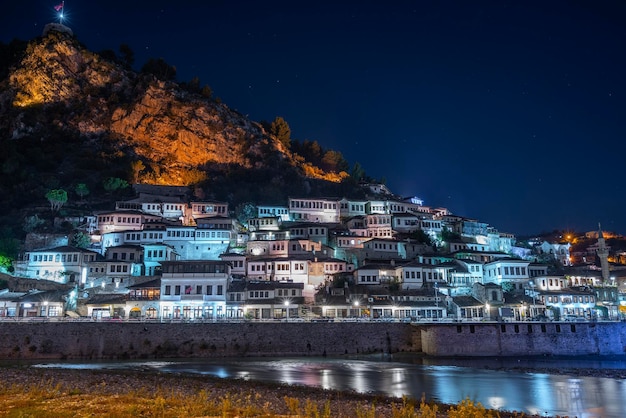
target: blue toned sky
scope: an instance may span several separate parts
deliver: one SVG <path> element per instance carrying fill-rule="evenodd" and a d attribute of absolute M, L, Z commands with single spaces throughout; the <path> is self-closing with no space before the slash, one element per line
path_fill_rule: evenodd
<path fill-rule="evenodd" d="M 393 193 L 422 198 L 428 206 L 445 206 L 456 214 L 485 221 L 501 231 L 523 235 L 558 229 L 584 231 L 596 229 L 599 221 L 604 229 L 626 234 L 626 188 L 624 181 L 626 150 L 626 3 L 622 1 L 297 1 L 126 1 L 70 0 L 65 2 L 66 23 L 85 46 L 96 52 L 126 43 L 135 51 L 137 70 L 149 58 L 161 58 L 177 68 L 177 81 L 188 81 L 196 75 L 227 105 L 257 121 L 283 117 L 291 127 L 293 139 L 318 141 L 324 148 L 339 150 L 351 164 L 359 162 L 372 178 L 384 178 Z M 46 23 L 55 20 L 55 1 L 25 0 L 4 5 L 0 25 L 4 43 L 14 38 L 31 39 L 38 36 Z"/>

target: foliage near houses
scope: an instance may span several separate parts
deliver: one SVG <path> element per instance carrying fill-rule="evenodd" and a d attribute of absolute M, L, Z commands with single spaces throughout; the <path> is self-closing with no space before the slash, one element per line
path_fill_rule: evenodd
<path fill-rule="evenodd" d="M 57 211 L 67 202 L 68 198 L 67 192 L 62 189 L 54 189 L 45 194 L 46 198 L 50 203 L 52 211 Z"/>
<path fill-rule="evenodd" d="M 75 188 L 74 190 L 77 195 L 81 198 L 81 200 L 90 193 L 89 189 L 85 183 L 78 183 Z"/>
<path fill-rule="evenodd" d="M 82 232 L 78 232 L 74 234 L 73 234 L 71 239 L 70 242 L 70 246 L 71 246 L 79 248 L 87 248 L 91 245 L 91 240 L 88 234 Z"/>
<path fill-rule="evenodd" d="M 108 177 L 110 178 L 106 178 L 103 182 L 103 187 L 105 191 L 110 192 L 114 192 L 129 187 L 129 185 L 127 181 L 119 178 L 113 177 Z"/>

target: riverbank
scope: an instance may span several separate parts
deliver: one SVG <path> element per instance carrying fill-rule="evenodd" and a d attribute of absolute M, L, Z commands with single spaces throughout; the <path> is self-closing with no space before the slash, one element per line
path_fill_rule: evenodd
<path fill-rule="evenodd" d="M 194 416 L 249 417 L 315 417 L 352 418 L 437 417 L 458 416 L 467 416 L 468 411 L 476 412 L 481 409 L 467 404 L 449 406 L 426 401 L 393 398 L 375 395 L 326 390 L 319 388 L 192 375 L 162 373 L 149 370 L 142 371 L 96 370 L 37 368 L 22 366 L 0 368 L 0 416 L 12 417 L 23 416 L 53 417 L 72 416 L 77 418 L 98 416 L 109 417 L 157 416 L 164 417 Z M 491 412 L 482 410 L 474 417 L 496 417 L 507 418 L 532 416 L 513 412 Z"/>

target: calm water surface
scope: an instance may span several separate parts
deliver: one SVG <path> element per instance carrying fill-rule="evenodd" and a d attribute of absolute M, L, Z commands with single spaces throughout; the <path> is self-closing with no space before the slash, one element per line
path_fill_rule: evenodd
<path fill-rule="evenodd" d="M 479 402 L 489 408 L 520 411 L 530 414 L 553 416 L 557 415 L 584 418 L 598 417 L 609 418 L 626 417 L 626 381 L 621 379 L 592 377 L 578 377 L 537 372 L 528 373 L 510 368 L 561 368 L 626 369 L 626 358 L 599 359 L 587 358 L 562 360 L 556 359 L 427 359 L 407 356 L 390 358 L 377 357 L 357 358 L 298 358 L 218 359 L 158 361 L 42 363 L 34 367 L 86 368 L 91 369 L 152 369 L 164 372 L 203 374 L 222 377 L 322 387 L 326 389 L 349 390 L 365 393 L 378 393 L 396 397 L 409 396 L 419 399 L 423 396 L 446 403 L 457 403 L 466 398 Z"/>

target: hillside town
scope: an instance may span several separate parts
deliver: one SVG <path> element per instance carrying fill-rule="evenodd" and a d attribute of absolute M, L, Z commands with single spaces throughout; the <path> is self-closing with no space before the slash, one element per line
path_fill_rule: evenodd
<path fill-rule="evenodd" d="M 70 246 L 68 236 L 29 233 L 24 251 L 14 263 L 13 282 L 22 286 L 0 290 L 0 315 L 1 319 L 119 321 L 230 321 L 255 320 L 310 321 L 610 321 L 624 318 L 623 287 L 626 273 L 608 262 L 609 249 L 599 227 L 596 243 L 583 254 L 571 254 L 571 243 L 564 238 L 557 242 L 531 240 L 531 245 L 519 246 L 514 235 L 500 232 L 485 222 L 454 215 L 448 209 L 425 206 L 421 199 L 397 197 L 384 184 L 362 184 L 366 198 L 357 201 L 344 198 L 290 198 L 285 206 L 249 204 L 237 214 L 226 202 L 189 200 L 187 187 L 135 185 L 135 198 L 116 202 L 114 209 L 80 217 L 58 218 L 57 222 L 68 222 L 91 239 L 85 248 Z"/>

